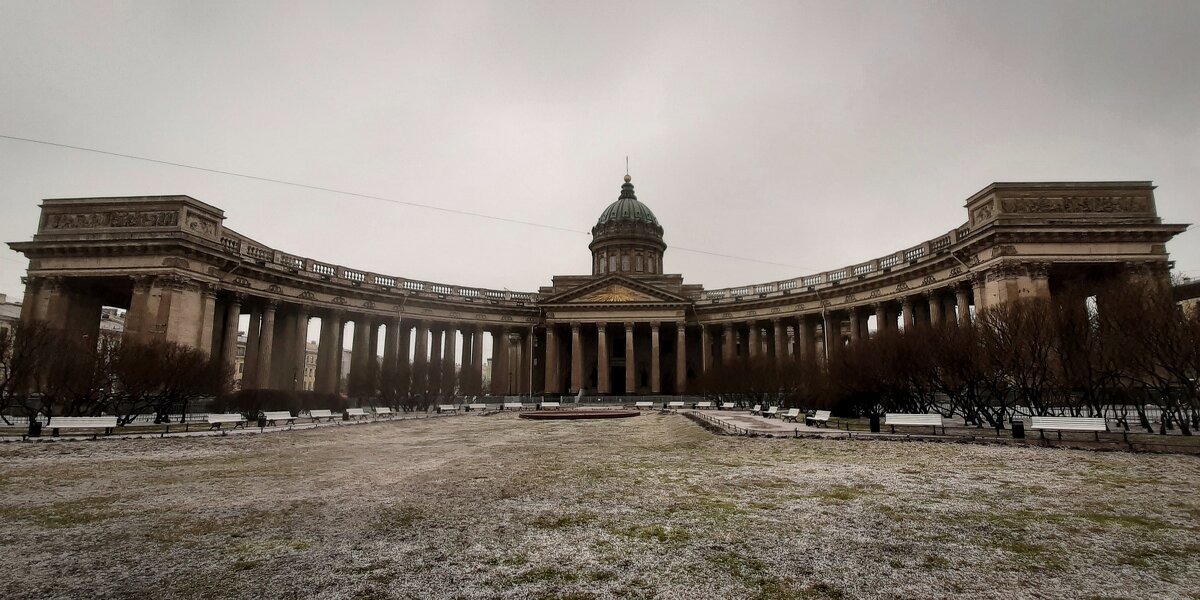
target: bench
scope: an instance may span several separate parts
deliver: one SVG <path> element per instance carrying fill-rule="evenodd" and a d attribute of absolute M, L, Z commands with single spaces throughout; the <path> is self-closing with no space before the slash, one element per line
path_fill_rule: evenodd
<path fill-rule="evenodd" d="M 347 419 L 366 420 L 369 416 L 363 408 L 347 408 L 344 414 Z"/>
<path fill-rule="evenodd" d="M 1106 419 L 1102 418 L 1060 417 L 1046 417 L 1032 416 L 1030 429 L 1039 429 L 1042 439 L 1045 439 L 1044 430 L 1052 430 L 1057 432 L 1058 439 L 1062 440 L 1062 431 L 1092 431 L 1095 435 L 1095 439 L 1099 441 L 1098 432 L 1108 431 Z"/>
<path fill-rule="evenodd" d="M 525 406 L 519 402 L 506 402 L 502 404 L 502 410 L 522 410 Z"/>
<path fill-rule="evenodd" d="M 374 407 L 373 411 L 376 417 L 383 417 L 392 418 L 395 414 L 390 407 Z"/>
<path fill-rule="evenodd" d="M 891 427 L 894 434 L 896 426 L 929 426 L 933 428 L 933 431 L 936 435 L 938 427 L 942 427 L 942 433 L 945 433 L 942 414 L 916 414 L 894 413 L 887 413 L 885 416 L 885 424 Z"/>
<path fill-rule="evenodd" d="M 277 424 L 277 421 L 286 421 L 286 425 L 294 425 L 296 419 L 291 415 L 290 411 L 263 411 L 261 416 L 265 419 L 268 426 L 272 426 Z"/>
<path fill-rule="evenodd" d="M 832 412 L 828 410 L 817 410 L 814 414 L 805 418 L 805 424 L 816 427 L 827 427 Z"/>
<path fill-rule="evenodd" d="M 634 407 L 639 410 L 644 409 L 653 409 L 654 403 L 650 401 L 636 401 Z"/>
<path fill-rule="evenodd" d="M 665 404 L 663 408 L 672 409 L 681 409 L 685 407 L 685 403 L 682 401 L 670 401 Z"/>
<path fill-rule="evenodd" d="M 323 419 L 327 421 L 334 421 L 334 416 L 331 410 L 327 409 L 316 409 L 308 411 L 308 415 L 311 421 L 318 422 Z"/>
<path fill-rule="evenodd" d="M 455 405 L 438 405 L 437 410 L 437 414 L 452 413 L 456 413 L 459 411 L 459 407 Z"/>
<path fill-rule="evenodd" d="M 761 412 L 761 415 L 766 418 L 770 418 L 778 415 L 778 406 L 772 406 L 767 410 Z"/>
<path fill-rule="evenodd" d="M 736 404 L 733 402 L 721 402 L 719 409 L 722 410 L 732 410 L 736 409 Z"/>
<path fill-rule="evenodd" d="M 694 409 L 713 409 L 714 407 L 713 402 L 709 401 L 702 401 L 694 404 Z"/>
<path fill-rule="evenodd" d="M 59 435 L 59 429 L 103 429 L 105 435 L 109 435 L 117 425 L 117 416 L 103 416 L 101 417 L 51 417 L 49 422 L 45 427 L 50 429 L 53 436 Z M 94 439 L 98 433 L 93 435 Z"/>
<path fill-rule="evenodd" d="M 800 410 L 797 408 L 791 408 L 784 415 L 780 416 L 783 421 L 797 422 L 800 415 Z"/>
<path fill-rule="evenodd" d="M 467 409 L 472 410 L 487 411 L 487 405 L 483 403 L 471 403 L 473 404 L 468 404 Z"/>
<path fill-rule="evenodd" d="M 221 414 L 207 414 L 206 421 L 210 426 L 210 430 L 215 429 L 224 431 L 223 425 L 227 423 L 233 423 L 233 429 L 240 427 L 245 427 L 247 421 L 243 415 L 236 413 L 225 413 Z"/>
<path fill-rule="evenodd" d="M 561 403 L 556 401 L 544 401 L 538 404 L 538 410 L 550 408 L 555 409 L 561 408 Z"/>
<path fill-rule="evenodd" d="M 758 414 L 762 414 L 762 409 L 760 404 L 756 404 L 750 411 L 752 415 Z"/>

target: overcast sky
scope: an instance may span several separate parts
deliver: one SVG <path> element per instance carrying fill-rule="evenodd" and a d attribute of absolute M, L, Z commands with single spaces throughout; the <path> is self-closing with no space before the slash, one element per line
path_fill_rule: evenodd
<path fill-rule="evenodd" d="M 486 3 L 58 2 L 0 2 L 0 133 L 119 152 L 549 225 L 574 232 L 525 226 L 0 138 L 0 241 L 28 240 L 36 228 L 39 198 L 184 193 L 224 209 L 227 226 L 284 251 L 379 273 L 465 285 L 533 291 L 553 275 L 589 272 L 588 229 L 618 193 L 628 154 L 638 197 L 654 210 L 667 234 L 666 270 L 711 288 L 788 278 L 868 260 L 940 235 L 965 221 L 964 199 L 994 180 L 1154 180 L 1159 213 L 1169 222 L 1200 223 L 1200 2 L 1028 2 L 628 3 L 602 2 Z M 1200 234 L 1190 230 L 1168 246 L 1179 270 L 1200 278 Z M 25 260 L 5 247 L 0 253 L 0 291 L 19 301 Z M 678 248 L 744 257 L 781 265 L 707 256 Z"/>

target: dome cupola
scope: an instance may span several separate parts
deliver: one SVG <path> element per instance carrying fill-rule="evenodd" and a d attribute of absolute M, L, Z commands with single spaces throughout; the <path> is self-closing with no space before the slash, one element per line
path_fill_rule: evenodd
<path fill-rule="evenodd" d="M 662 256 L 666 248 L 663 238 L 663 229 L 650 209 L 636 198 L 630 176 L 626 175 L 618 199 L 605 208 L 592 230 L 593 241 L 588 245 L 593 254 L 593 275 L 620 273 L 627 275 L 655 275 L 663 273 Z"/>

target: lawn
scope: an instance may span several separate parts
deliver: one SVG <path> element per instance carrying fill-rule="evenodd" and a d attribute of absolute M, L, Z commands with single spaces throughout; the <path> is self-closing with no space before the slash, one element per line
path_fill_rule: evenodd
<path fill-rule="evenodd" d="M 945 443 L 735 438 L 712 435 L 682 416 L 652 414 L 619 421 L 526 422 L 509 415 L 475 415 L 227 437 L 0 444 L 0 597 L 242 598 L 940 598 L 1200 598 L 1200 461 L 1196 457 Z"/>

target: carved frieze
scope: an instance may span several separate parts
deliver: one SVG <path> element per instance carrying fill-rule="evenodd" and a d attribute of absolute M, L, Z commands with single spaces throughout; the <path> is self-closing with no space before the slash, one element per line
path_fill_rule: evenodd
<path fill-rule="evenodd" d="M 233 282 L 236 285 L 241 287 L 250 288 L 251 284 L 249 280 L 245 278 L 241 277 L 236 277 Z"/>
<path fill-rule="evenodd" d="M 269 285 L 268 291 L 272 293 L 281 294 L 283 293 L 281 286 L 275 284 Z"/>
<path fill-rule="evenodd" d="M 298 297 L 305 300 L 315 300 L 316 297 L 314 293 L 310 291 L 305 291 L 300 293 Z"/>
<path fill-rule="evenodd" d="M 927 286 L 936 283 L 937 279 L 932 275 L 928 275 L 923 278 L 921 286 Z"/>
<path fill-rule="evenodd" d="M 134 227 L 178 227 L 178 213 L 174 211 L 107 211 L 73 214 L 47 214 L 44 230 L 83 229 Z"/>
<path fill-rule="evenodd" d="M 1068 214 L 1091 213 L 1150 213 L 1150 202 L 1147 196 L 1121 195 L 1110 196 L 1041 197 L 1033 198 L 1007 198 L 1002 200 L 1003 211 L 1007 213 L 1064 213 Z"/>
<path fill-rule="evenodd" d="M 334 297 L 331 301 L 332 303 L 340 305 L 346 305 L 347 301 L 344 297 L 338 296 L 339 297 Z"/>
<path fill-rule="evenodd" d="M 197 235 L 199 235 L 213 239 L 217 239 L 218 235 L 218 224 L 193 212 L 189 210 L 186 214 L 186 229 Z"/>

